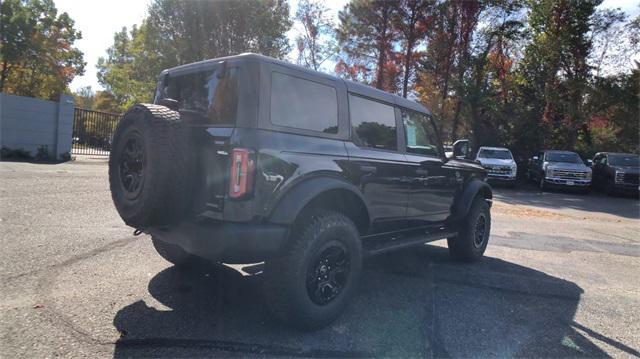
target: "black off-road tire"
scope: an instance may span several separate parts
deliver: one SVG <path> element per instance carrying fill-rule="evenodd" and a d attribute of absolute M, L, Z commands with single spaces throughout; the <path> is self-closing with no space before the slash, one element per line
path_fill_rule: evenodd
<path fill-rule="evenodd" d="M 476 197 L 467 215 L 459 224 L 457 237 L 447 238 L 447 240 L 450 256 L 455 260 L 467 262 L 473 262 L 479 260 L 483 255 L 486 249 L 490 235 L 491 221 L 490 208 L 486 200 L 480 197 Z M 480 235 L 479 231 L 479 222 L 483 217 L 484 229 Z M 479 240 L 478 236 L 482 237 Z"/>
<path fill-rule="evenodd" d="M 185 267 L 196 262 L 198 258 L 195 256 L 188 253 L 178 246 L 152 237 L 152 242 L 154 247 L 159 255 L 169 262 L 173 264 L 177 267 Z"/>
<path fill-rule="evenodd" d="M 179 221 L 183 217 L 190 199 L 190 190 L 191 154 L 189 150 L 188 129 L 181 120 L 179 113 L 166 107 L 152 104 L 138 104 L 133 106 L 126 112 L 116 128 L 109 160 L 109 177 L 112 199 L 119 214 L 126 224 L 134 228 L 143 229 L 156 225 L 168 224 Z"/>
<path fill-rule="evenodd" d="M 336 319 L 344 309 L 353 293 L 362 268 L 362 250 L 357 228 L 348 217 L 338 212 L 323 210 L 316 210 L 306 215 L 294 228 L 289 240 L 277 256 L 265 264 L 264 292 L 267 305 L 274 317 L 283 323 L 304 330 L 312 330 L 322 328 Z M 334 293 L 330 291 L 317 291 L 312 288 L 321 288 L 315 284 L 324 282 L 315 280 L 321 277 L 324 253 L 342 250 L 348 263 L 342 267 L 349 269 L 345 276 L 340 276 L 343 282 L 339 292 L 328 302 L 322 304 L 323 295 L 317 297 L 317 293 Z"/>

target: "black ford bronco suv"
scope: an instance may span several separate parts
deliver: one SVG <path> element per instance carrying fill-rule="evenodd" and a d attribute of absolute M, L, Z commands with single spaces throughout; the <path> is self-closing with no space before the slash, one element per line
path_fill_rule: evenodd
<path fill-rule="evenodd" d="M 171 68 L 160 73 L 153 104 L 137 104 L 130 108 L 117 126 L 109 162 L 110 189 L 115 206 L 127 225 L 150 235 L 158 254 L 176 265 L 184 265 L 198 257 L 217 263 L 264 263 L 264 289 L 266 304 L 277 319 L 300 328 L 312 329 L 326 326 L 340 314 L 353 292 L 365 257 L 445 238 L 452 257 L 464 261 L 475 261 L 483 255 L 489 238 L 492 193 L 483 168 L 469 160 L 457 159 L 466 143 L 454 147 L 454 158 L 446 158 L 428 110 L 422 105 L 382 91 L 256 54 L 244 54 Z"/>

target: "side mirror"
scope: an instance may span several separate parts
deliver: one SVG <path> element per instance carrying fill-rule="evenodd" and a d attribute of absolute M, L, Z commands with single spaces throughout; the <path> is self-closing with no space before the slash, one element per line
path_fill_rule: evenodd
<path fill-rule="evenodd" d="M 585 163 L 586 166 L 591 167 L 593 166 L 593 161 L 591 159 L 587 159 Z"/>
<path fill-rule="evenodd" d="M 538 156 L 533 156 L 532 159 L 533 161 L 537 161 L 538 160 Z"/>
<path fill-rule="evenodd" d="M 467 158 L 470 154 L 470 147 L 469 140 L 466 140 L 462 139 L 464 140 L 459 140 L 454 143 L 452 147 L 453 147 L 453 157 L 456 158 Z"/>
<path fill-rule="evenodd" d="M 158 101 L 158 103 L 159 105 L 164 106 L 175 111 L 177 111 L 179 108 L 179 101 L 169 98 L 163 98 Z"/>

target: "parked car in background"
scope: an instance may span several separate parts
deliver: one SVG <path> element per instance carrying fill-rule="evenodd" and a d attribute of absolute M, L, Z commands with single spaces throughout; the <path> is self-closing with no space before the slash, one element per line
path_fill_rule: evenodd
<path fill-rule="evenodd" d="M 594 156 L 592 167 L 593 175 L 593 185 L 608 194 L 618 192 L 639 194 L 640 190 L 639 175 L 640 177 L 640 156 L 632 154 L 604 152 L 600 152 Z"/>
<path fill-rule="evenodd" d="M 530 165 L 527 174 L 528 179 L 536 182 L 542 191 L 550 187 L 559 187 L 576 189 L 584 193 L 588 192 L 590 187 L 592 175 L 592 170 L 588 167 L 577 153 L 569 151 L 546 150 L 548 151 L 542 151 L 531 159 Z"/>
<path fill-rule="evenodd" d="M 517 174 L 517 166 L 510 149 L 499 147 L 483 147 L 485 146 L 479 148 L 475 160 L 481 164 L 488 172 L 487 179 L 491 182 L 503 183 L 511 187 L 515 186 Z"/>

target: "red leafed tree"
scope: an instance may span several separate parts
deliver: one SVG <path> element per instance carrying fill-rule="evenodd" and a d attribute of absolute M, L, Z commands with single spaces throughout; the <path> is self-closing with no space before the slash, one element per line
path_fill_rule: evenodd
<path fill-rule="evenodd" d="M 301 0 L 298 4 L 298 8 L 296 12 L 295 18 L 302 27 L 302 31 L 296 39 L 298 54 L 298 65 L 317 70 L 319 70 L 321 65 L 330 58 L 337 52 L 335 40 L 332 36 L 333 30 L 333 23 L 328 13 L 328 9 L 321 1 L 313 0 Z"/>
<path fill-rule="evenodd" d="M 406 98 L 409 90 L 410 82 L 413 82 L 417 61 L 425 54 L 416 50 L 424 41 L 427 33 L 433 20 L 434 11 L 436 6 L 434 1 L 424 0 L 401 0 L 393 20 L 394 29 L 397 33 L 402 47 L 400 54 L 402 66 L 402 96 Z"/>
<path fill-rule="evenodd" d="M 339 26 L 336 32 L 336 36 L 343 56 L 337 63 L 336 70 L 338 74 L 351 79 L 371 84 L 379 89 L 383 89 L 390 84 L 395 83 L 396 79 L 389 78 L 389 76 L 399 76 L 399 72 L 395 68 L 396 61 L 394 45 L 398 35 L 393 26 L 393 19 L 398 10 L 400 2 L 379 0 L 353 0 L 339 13 Z"/>
<path fill-rule="evenodd" d="M 432 15 L 427 17 L 426 46 L 426 56 L 421 60 L 420 73 L 418 81 L 418 90 L 421 100 L 435 110 L 440 126 L 450 124 L 451 128 L 450 132 L 452 137 L 456 137 L 461 111 L 461 102 L 456 90 L 460 88 L 465 76 L 469 74 L 472 38 L 482 9 L 480 1 L 451 0 L 446 2 L 438 3 L 433 10 Z M 444 133 L 443 127 L 440 132 Z"/>

